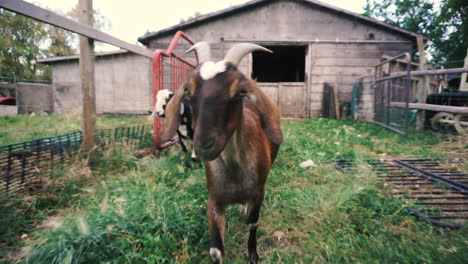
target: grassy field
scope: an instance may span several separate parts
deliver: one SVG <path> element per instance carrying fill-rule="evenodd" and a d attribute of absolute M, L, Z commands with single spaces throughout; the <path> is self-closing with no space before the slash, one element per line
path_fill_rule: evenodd
<path fill-rule="evenodd" d="M 446 138 L 426 133 L 411 133 L 410 137 L 404 138 L 373 124 L 351 121 L 340 121 L 317 118 L 299 122 L 284 123 L 285 141 L 268 180 L 266 198 L 260 217 L 258 248 L 262 263 L 465 263 L 468 258 L 467 228 L 451 231 L 438 228 L 414 219 L 404 208 L 406 202 L 393 199 L 382 192 L 375 174 L 366 166 L 358 166 L 358 171 L 353 176 L 341 173 L 328 164 L 330 159 L 344 158 L 415 157 L 468 157 L 467 138 L 454 137 Z M 0 257 L 9 262 L 30 263 L 208 263 L 209 243 L 205 211 L 207 193 L 205 188 L 204 171 L 201 165 L 189 170 L 184 167 L 179 149 L 173 149 L 172 154 L 159 157 L 146 156 L 138 159 L 130 153 L 109 148 L 101 154 L 93 167 L 87 168 L 85 160 L 79 160 L 63 176 L 53 180 L 43 192 L 21 199 L 4 196 L 0 202 L 2 240 Z M 248 228 L 244 225 L 237 208 L 233 206 L 227 212 L 226 249 L 226 263 L 245 263 Z M 318 166 L 302 169 L 298 164 L 311 158 Z"/>
<path fill-rule="evenodd" d="M 46 137 L 61 135 L 70 132 L 81 130 L 81 114 L 77 112 L 63 115 L 57 113 L 50 116 L 34 115 L 36 116 L 27 115 L 5 116 L 0 116 L 0 146 L 10 144 Z M 97 129 L 104 128 L 112 128 L 122 126 L 128 126 L 141 124 L 149 122 L 146 116 L 137 117 L 133 116 L 123 116 L 102 115 L 97 116 L 96 125 Z"/>

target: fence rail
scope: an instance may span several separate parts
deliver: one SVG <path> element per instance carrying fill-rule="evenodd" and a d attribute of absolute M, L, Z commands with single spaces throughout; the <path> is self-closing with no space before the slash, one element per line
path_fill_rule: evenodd
<path fill-rule="evenodd" d="M 56 170 L 62 169 L 65 165 L 70 163 L 72 157 L 81 151 L 83 136 L 81 131 L 77 131 L 59 136 L 43 138 L 30 141 L 2 146 L 0 146 L 0 191 L 18 192 L 26 188 L 35 182 L 40 177 L 48 174 L 52 176 Z M 96 130 L 95 134 L 98 147 L 102 147 L 114 142 L 121 142 L 136 148 L 152 143 L 151 125 L 138 125 L 130 127 L 120 127 L 109 129 L 104 129 Z"/>
<path fill-rule="evenodd" d="M 5 9 L 49 24 L 78 34 L 122 48 L 137 54 L 139 54 L 152 59 L 153 54 L 152 50 L 139 46 L 131 44 L 105 33 L 93 28 L 92 26 L 82 24 L 73 20 L 27 2 L 19 0 L 12 1 L 8 0 L 0 0 L 0 7 Z"/>

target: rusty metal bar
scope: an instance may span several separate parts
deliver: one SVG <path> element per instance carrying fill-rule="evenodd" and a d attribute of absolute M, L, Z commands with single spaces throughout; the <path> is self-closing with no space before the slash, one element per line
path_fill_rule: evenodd
<path fill-rule="evenodd" d="M 410 164 L 400 160 L 395 160 L 395 162 L 407 167 L 412 170 L 417 171 L 424 174 L 429 176 L 443 181 L 447 183 L 448 183 L 454 187 L 456 186 L 458 188 L 454 188 L 462 192 L 467 193 L 468 187 L 468 185 L 455 181 L 452 180 L 448 178 L 438 175 L 414 166 Z"/>

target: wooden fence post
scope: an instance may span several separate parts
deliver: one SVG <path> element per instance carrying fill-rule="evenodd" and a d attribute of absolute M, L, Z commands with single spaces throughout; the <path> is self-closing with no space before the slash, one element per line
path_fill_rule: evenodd
<path fill-rule="evenodd" d="M 459 89 L 461 91 L 468 91 L 468 75 L 465 71 L 465 73 L 463 73 L 461 79 Z M 464 62 L 464 68 L 468 68 L 468 47 L 467 49 L 467 53 Z"/>
<path fill-rule="evenodd" d="M 426 103 L 426 99 L 430 90 L 430 80 L 428 75 L 421 77 L 419 81 L 417 96 L 419 103 Z M 423 71 L 427 69 L 427 65 L 424 47 L 423 35 L 417 35 L 417 43 L 420 63 L 419 64 L 419 70 Z M 416 130 L 421 132 L 424 128 L 425 118 L 425 111 L 419 109 L 416 124 Z"/>
<path fill-rule="evenodd" d="M 91 149 L 95 143 L 94 133 L 96 116 L 95 115 L 96 110 L 95 99 L 95 78 L 94 67 L 94 40 L 84 36 L 80 36 L 80 55 L 79 60 L 80 72 L 81 86 L 83 105 L 82 123 L 83 129 L 84 145 L 87 149 Z M 79 0 L 79 10 L 80 14 L 79 18 L 79 22 L 93 27 L 93 13 L 92 0 Z"/>

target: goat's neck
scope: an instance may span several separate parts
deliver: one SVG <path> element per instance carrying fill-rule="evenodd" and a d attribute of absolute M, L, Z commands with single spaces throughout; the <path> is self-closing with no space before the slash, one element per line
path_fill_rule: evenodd
<path fill-rule="evenodd" d="M 245 146 L 246 142 L 245 137 L 245 133 L 243 116 L 241 115 L 239 125 L 236 129 L 226 145 L 226 146 L 221 155 L 224 161 L 228 163 L 239 163 L 243 162 L 246 157 L 245 152 L 247 149 Z"/>

